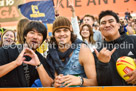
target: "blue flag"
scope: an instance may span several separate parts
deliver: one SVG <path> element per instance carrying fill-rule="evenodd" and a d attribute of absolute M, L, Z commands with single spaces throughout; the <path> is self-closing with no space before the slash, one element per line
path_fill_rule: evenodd
<path fill-rule="evenodd" d="M 29 19 L 32 20 L 39 20 L 45 23 L 53 23 L 53 22 L 55 19 L 54 5 L 52 0 L 46 0 L 42 1 L 34 1 L 19 5 L 18 7 L 23 15 Z"/>

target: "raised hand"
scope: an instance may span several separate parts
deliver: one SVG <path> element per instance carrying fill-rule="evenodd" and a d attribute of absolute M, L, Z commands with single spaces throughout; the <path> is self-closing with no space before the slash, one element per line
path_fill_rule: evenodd
<path fill-rule="evenodd" d="M 68 0 L 69 4 L 69 8 L 71 8 L 71 11 L 74 12 L 75 11 L 74 6 L 73 0 L 72 1 Z"/>
<path fill-rule="evenodd" d="M 57 3 L 54 7 L 55 11 L 55 15 L 59 14 L 59 11 L 60 3 L 62 0 L 59 2 L 59 0 L 57 0 Z"/>
<path fill-rule="evenodd" d="M 94 50 L 98 59 L 102 62 L 104 63 L 108 63 L 110 61 L 111 57 L 111 55 L 115 52 L 116 48 L 114 48 L 114 49 L 110 51 L 106 48 L 103 48 L 99 53 L 95 48 Z"/>

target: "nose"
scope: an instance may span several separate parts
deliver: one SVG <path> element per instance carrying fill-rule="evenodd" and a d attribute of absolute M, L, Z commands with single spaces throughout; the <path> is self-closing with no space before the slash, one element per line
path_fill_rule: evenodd
<path fill-rule="evenodd" d="M 64 35 L 64 31 L 62 31 L 61 30 L 60 35 Z"/>
<path fill-rule="evenodd" d="M 110 26 L 110 23 L 108 22 L 107 21 L 106 26 Z"/>
<path fill-rule="evenodd" d="M 38 38 L 38 34 L 35 33 L 33 37 L 33 38 L 37 39 Z"/>

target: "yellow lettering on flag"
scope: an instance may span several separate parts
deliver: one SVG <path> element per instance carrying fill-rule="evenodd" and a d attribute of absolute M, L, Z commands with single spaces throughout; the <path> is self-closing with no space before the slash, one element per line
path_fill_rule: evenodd
<path fill-rule="evenodd" d="M 44 13 L 40 13 L 37 5 L 31 5 L 32 11 L 33 14 L 30 14 L 30 17 L 34 18 L 39 17 L 45 17 L 45 14 Z"/>

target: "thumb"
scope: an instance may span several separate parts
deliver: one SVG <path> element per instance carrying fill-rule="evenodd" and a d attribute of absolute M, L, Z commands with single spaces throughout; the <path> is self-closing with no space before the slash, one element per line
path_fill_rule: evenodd
<path fill-rule="evenodd" d="M 132 73 L 134 72 L 130 72 L 124 75 L 124 77 L 130 76 L 128 77 L 132 76 Z"/>
<path fill-rule="evenodd" d="M 61 76 L 63 76 L 63 74 L 58 75 Z"/>
<path fill-rule="evenodd" d="M 30 64 L 28 65 L 32 64 L 28 61 L 22 61 L 26 64 Z"/>
<path fill-rule="evenodd" d="M 98 57 L 99 53 L 95 47 L 94 50 L 94 51 L 97 57 Z"/>

